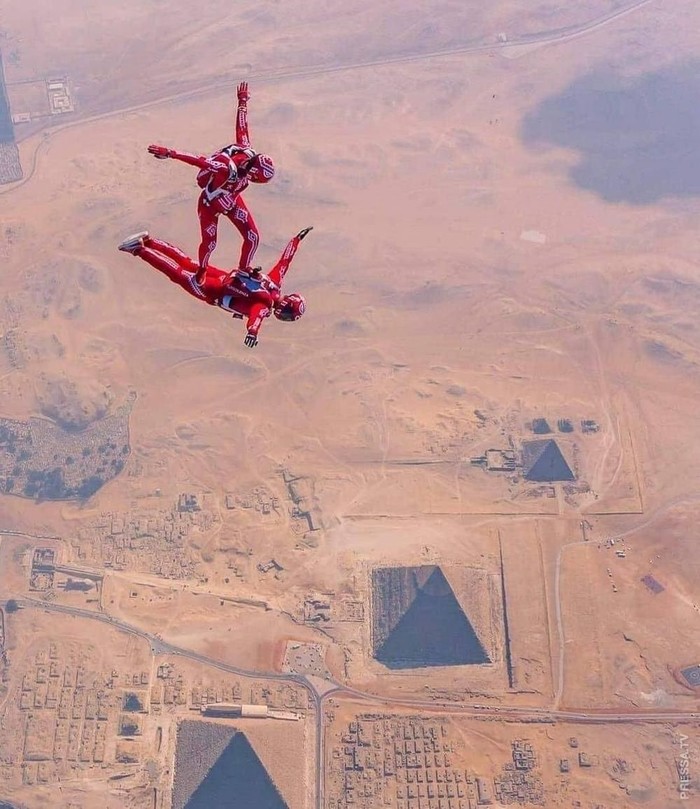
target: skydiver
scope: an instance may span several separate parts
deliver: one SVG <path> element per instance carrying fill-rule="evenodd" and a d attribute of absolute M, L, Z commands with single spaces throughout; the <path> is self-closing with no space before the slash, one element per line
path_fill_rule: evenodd
<path fill-rule="evenodd" d="M 201 241 L 198 252 L 199 264 L 196 283 L 202 284 L 210 257 L 217 244 L 218 218 L 221 213 L 228 218 L 241 234 L 243 240 L 238 269 L 249 270 L 259 242 L 259 234 L 256 224 L 241 195 L 250 183 L 268 183 L 274 176 L 275 168 L 272 158 L 265 154 L 255 152 L 250 145 L 247 116 L 247 103 L 250 97 L 247 82 L 241 82 L 237 88 L 238 103 L 236 121 L 235 143 L 227 145 L 209 157 L 182 152 L 159 145 L 153 144 L 148 147 L 148 152 L 158 159 L 176 159 L 199 168 L 197 182 L 202 191 L 199 198 L 197 209 L 201 233 Z"/>
<path fill-rule="evenodd" d="M 196 280 L 199 272 L 199 265 L 175 246 L 150 236 L 148 232 L 137 233 L 127 238 L 119 245 L 118 249 L 136 256 L 164 274 L 190 294 L 210 305 L 218 306 L 233 314 L 234 318 L 247 318 L 245 345 L 251 349 L 258 344 L 258 333 L 264 319 L 271 314 L 283 321 L 296 321 L 305 313 L 305 299 L 298 293 L 282 295 L 281 286 L 298 246 L 312 228 L 308 226 L 290 240 L 277 262 L 267 274 L 262 274 L 261 269 L 224 271 L 211 265 L 207 267 L 201 284 Z"/>

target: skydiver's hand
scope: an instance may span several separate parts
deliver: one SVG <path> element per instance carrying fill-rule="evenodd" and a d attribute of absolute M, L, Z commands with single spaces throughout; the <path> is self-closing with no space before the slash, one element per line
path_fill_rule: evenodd
<path fill-rule="evenodd" d="M 250 95 L 247 82 L 241 82 L 237 88 L 237 95 L 239 103 L 247 103 L 250 97 Z"/>
<path fill-rule="evenodd" d="M 252 333 L 247 333 L 244 341 L 245 345 L 250 348 L 254 348 L 258 344 L 258 340 L 256 335 Z"/>
<path fill-rule="evenodd" d="M 148 152 L 158 159 L 166 159 L 172 157 L 173 150 L 163 146 L 153 144 L 148 146 Z"/>
<path fill-rule="evenodd" d="M 300 241 L 304 239 L 305 237 L 313 228 L 314 227 L 310 226 L 300 231 L 297 235 L 297 237 Z"/>

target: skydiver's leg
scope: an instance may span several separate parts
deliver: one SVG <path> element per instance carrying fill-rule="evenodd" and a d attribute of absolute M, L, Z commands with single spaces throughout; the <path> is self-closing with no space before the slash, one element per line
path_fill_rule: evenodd
<path fill-rule="evenodd" d="M 211 255 L 215 248 L 217 243 L 218 223 L 218 213 L 203 201 L 201 196 L 198 205 L 198 215 L 200 224 L 201 238 L 198 255 L 199 261 L 199 267 L 196 279 L 197 283 L 202 283 L 205 275 L 207 266 Z"/>
<path fill-rule="evenodd" d="M 198 268 L 198 264 L 181 250 L 175 246 L 165 241 L 149 237 L 145 240 L 144 247 L 155 249 L 158 252 L 178 263 L 182 268 L 192 272 L 196 272 Z"/>
<path fill-rule="evenodd" d="M 268 277 L 276 284 L 281 287 L 282 282 L 287 272 L 301 240 L 305 237 L 312 228 L 310 227 L 301 231 L 289 241 L 278 261 L 268 273 Z"/>
<path fill-rule="evenodd" d="M 172 246 L 155 239 L 148 239 L 146 245 L 138 251 L 135 255 L 166 276 L 173 282 L 179 285 L 188 293 L 201 300 L 206 300 L 205 295 L 199 287 L 193 283 L 194 273 L 190 267 L 197 268 L 196 264 L 188 257 L 183 255 L 186 262 L 184 266 L 181 260 L 165 253 L 165 249 L 180 252 Z"/>
<path fill-rule="evenodd" d="M 155 246 L 158 252 L 173 260 L 194 276 L 195 281 L 205 294 L 210 293 L 215 294 L 219 292 L 223 284 L 224 279 L 228 277 L 228 274 L 218 269 L 208 265 L 205 271 L 205 278 L 200 282 L 196 282 L 196 276 L 199 271 L 199 264 L 178 248 L 167 242 L 148 238 L 145 242 L 146 247 Z"/>
<path fill-rule="evenodd" d="M 259 232 L 254 220 L 242 197 L 239 196 L 233 209 L 229 212 L 226 215 L 237 229 L 243 238 L 243 242 L 239 262 L 239 268 L 244 269 L 249 268 L 253 260 L 259 244 Z"/>

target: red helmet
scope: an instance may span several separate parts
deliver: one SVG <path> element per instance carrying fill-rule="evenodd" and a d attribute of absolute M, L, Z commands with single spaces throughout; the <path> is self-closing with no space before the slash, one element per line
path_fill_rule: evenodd
<path fill-rule="evenodd" d="M 283 297 L 277 302 L 274 308 L 274 314 L 279 320 L 286 321 L 296 321 L 304 314 L 306 305 L 305 300 L 300 294 L 294 293 Z"/>
<path fill-rule="evenodd" d="M 254 183 L 267 183 L 273 179 L 275 172 L 275 166 L 271 157 L 265 154 L 257 154 L 249 161 L 247 169 L 247 178 Z"/>

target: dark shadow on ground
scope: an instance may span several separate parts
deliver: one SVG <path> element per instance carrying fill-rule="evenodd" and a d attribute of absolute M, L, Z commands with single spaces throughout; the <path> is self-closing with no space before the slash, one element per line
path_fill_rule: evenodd
<path fill-rule="evenodd" d="M 607 201 L 646 205 L 652 204 L 666 197 L 700 197 L 700 60 L 693 60 L 657 72 L 629 78 L 600 70 L 578 79 L 560 94 L 547 99 L 524 118 L 521 129 L 522 141 L 530 147 L 554 146 L 577 150 L 582 158 L 570 172 L 571 180 L 579 187 L 592 191 Z"/>

